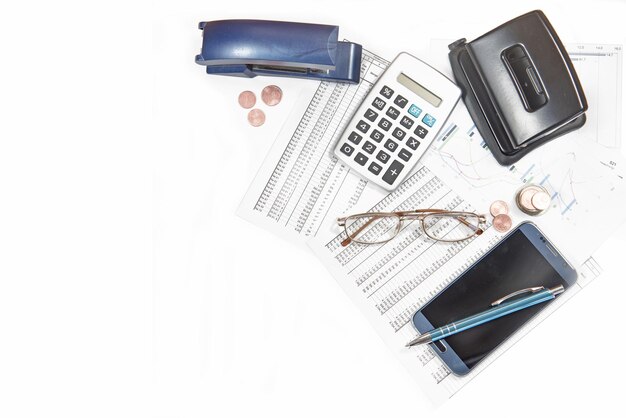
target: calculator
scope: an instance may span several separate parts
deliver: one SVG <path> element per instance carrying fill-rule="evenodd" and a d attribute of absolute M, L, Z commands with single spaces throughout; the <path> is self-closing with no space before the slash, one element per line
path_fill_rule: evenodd
<path fill-rule="evenodd" d="M 460 98 L 462 92 L 452 81 L 435 69 L 412 55 L 402 52 L 394 60 L 377 81 L 368 94 L 345 129 L 334 150 L 335 155 L 345 164 L 361 176 L 389 191 L 394 190 L 408 174 L 428 148 L 444 124 Z"/>

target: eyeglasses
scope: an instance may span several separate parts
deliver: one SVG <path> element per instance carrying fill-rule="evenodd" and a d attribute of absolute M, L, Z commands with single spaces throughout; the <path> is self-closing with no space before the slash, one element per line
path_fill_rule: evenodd
<path fill-rule="evenodd" d="M 457 242 L 465 240 L 483 233 L 486 221 L 485 216 L 469 212 L 459 212 L 436 209 L 419 209 L 411 211 L 363 213 L 337 219 L 338 225 L 344 227 L 347 238 L 340 244 L 345 247 L 352 242 L 364 244 L 378 244 L 387 242 L 394 238 L 400 232 L 404 220 L 418 220 L 423 231 L 428 237 L 434 240 L 446 242 Z"/>

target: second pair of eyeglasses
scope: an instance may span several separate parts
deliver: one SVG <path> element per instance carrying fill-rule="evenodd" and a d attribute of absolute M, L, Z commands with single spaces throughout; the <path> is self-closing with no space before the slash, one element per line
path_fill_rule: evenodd
<path fill-rule="evenodd" d="M 347 238 L 342 241 L 341 245 L 346 246 L 353 242 L 363 244 L 381 244 L 389 241 L 399 234 L 405 221 L 418 221 L 424 233 L 431 239 L 446 242 L 456 242 L 463 241 L 483 233 L 486 225 L 486 216 L 470 212 L 451 211 L 440 209 L 418 209 L 409 211 L 363 213 L 337 219 L 338 225 L 344 227 Z"/>

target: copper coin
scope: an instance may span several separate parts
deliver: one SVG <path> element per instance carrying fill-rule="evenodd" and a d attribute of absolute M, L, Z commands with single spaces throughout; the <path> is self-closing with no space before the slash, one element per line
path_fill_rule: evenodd
<path fill-rule="evenodd" d="M 265 115 L 263 111 L 259 109 L 252 109 L 248 114 L 247 119 L 248 117 L 248 121 L 252 126 L 257 127 L 263 125 L 265 121 Z"/>
<path fill-rule="evenodd" d="M 238 97 L 238 101 L 241 106 L 246 109 L 252 108 L 255 104 L 256 102 L 256 98 L 255 94 L 251 91 L 242 91 Z"/>
<path fill-rule="evenodd" d="M 507 231 L 511 228 L 512 224 L 512 221 L 509 215 L 505 214 L 500 214 L 495 217 L 493 221 L 493 225 L 494 227 L 497 231 L 502 233 Z"/>
<path fill-rule="evenodd" d="M 261 96 L 264 103 L 269 106 L 274 106 L 281 102 L 282 96 L 282 90 L 278 86 L 274 85 L 270 85 L 265 87 L 262 91 Z"/>
<path fill-rule="evenodd" d="M 500 214 L 508 214 L 509 211 L 507 203 L 501 200 L 497 200 L 492 203 L 490 207 L 490 211 L 491 215 L 495 217 L 496 216 Z"/>
<path fill-rule="evenodd" d="M 531 199 L 532 204 L 534 208 L 540 211 L 545 211 L 549 207 L 551 199 L 549 194 L 543 191 L 541 191 L 534 194 Z"/>

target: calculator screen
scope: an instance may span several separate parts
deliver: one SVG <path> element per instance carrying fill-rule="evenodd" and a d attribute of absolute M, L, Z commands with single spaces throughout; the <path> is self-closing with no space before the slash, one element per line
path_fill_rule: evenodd
<path fill-rule="evenodd" d="M 400 73 L 397 78 L 397 81 L 402 85 L 410 90 L 429 103 L 437 108 L 442 103 L 442 99 L 415 81 L 404 74 Z"/>

